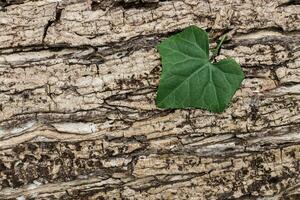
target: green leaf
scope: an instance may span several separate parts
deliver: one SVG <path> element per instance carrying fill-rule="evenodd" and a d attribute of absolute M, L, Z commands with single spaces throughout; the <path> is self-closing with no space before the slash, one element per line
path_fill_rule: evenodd
<path fill-rule="evenodd" d="M 185 108 L 190 107 L 206 109 L 213 112 L 222 112 L 227 106 L 244 78 L 243 72 L 240 66 L 235 60 L 228 58 L 220 61 L 216 63 L 212 63 L 209 59 L 209 41 L 207 33 L 203 30 L 195 26 L 190 26 L 183 31 L 163 41 L 158 47 L 158 49 L 162 59 L 162 66 L 163 68 L 158 89 L 156 101 L 156 105 L 161 108 Z"/>

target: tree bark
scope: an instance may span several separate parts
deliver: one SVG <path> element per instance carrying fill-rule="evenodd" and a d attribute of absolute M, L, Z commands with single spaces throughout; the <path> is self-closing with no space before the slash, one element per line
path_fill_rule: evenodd
<path fill-rule="evenodd" d="M 300 199 L 300 6 L 298 1 L 288 0 L 127 0 L 84 1 L 78 0 L 1 0 L 0 8 L 0 199 L 152 199 L 295 199 Z M 231 56 L 241 64 L 246 77 L 225 113 L 215 114 L 197 109 L 163 110 L 155 107 L 155 98 L 161 70 L 160 58 L 155 48 L 160 41 L 193 24 L 209 31 L 212 47 L 221 35 L 227 33 L 230 40 L 224 44 L 219 57 Z"/>

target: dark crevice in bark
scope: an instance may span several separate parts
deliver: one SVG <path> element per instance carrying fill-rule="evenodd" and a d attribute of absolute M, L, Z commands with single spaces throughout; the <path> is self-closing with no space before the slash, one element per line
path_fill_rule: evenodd
<path fill-rule="evenodd" d="M 6 10 L 7 9 L 3 6 L 5 5 L 0 5 L 0 12 L 5 12 Z"/>
<path fill-rule="evenodd" d="M 6 11 L 6 7 L 13 5 L 17 5 L 22 4 L 26 1 L 24 0 L 0 0 L 0 12 L 2 11 Z"/>
<path fill-rule="evenodd" d="M 233 40 L 228 43 L 225 43 L 223 46 L 224 49 L 231 50 L 237 47 L 242 46 L 246 46 L 251 48 L 252 46 L 257 45 L 257 44 L 270 46 L 271 48 L 276 44 L 282 45 L 285 49 L 287 51 L 291 54 L 291 52 L 295 52 L 296 50 L 293 46 L 300 44 L 300 37 L 298 41 L 297 38 L 293 37 L 285 38 L 281 36 L 266 36 L 266 37 L 251 39 L 238 40 Z M 276 66 L 276 63 L 272 64 L 274 65 L 275 64 Z"/>
<path fill-rule="evenodd" d="M 125 9 L 152 9 L 157 7 L 160 2 L 172 1 L 176 1 L 174 0 L 128 0 L 111 0 L 101 1 L 93 0 L 91 4 L 91 9 L 92 11 L 99 10 L 99 9 L 105 11 L 105 10 L 117 7 L 121 7 Z"/>
<path fill-rule="evenodd" d="M 127 52 L 122 57 L 128 56 L 135 51 L 142 49 L 146 49 L 152 48 L 158 44 L 162 40 L 181 31 L 180 29 L 165 33 L 160 33 L 144 35 L 140 35 L 127 40 L 121 39 L 117 42 L 112 42 L 101 45 L 96 46 L 88 45 L 72 46 L 66 43 L 54 44 L 35 45 L 31 46 L 19 46 L 11 48 L 0 48 L 1 55 L 9 55 L 13 53 L 28 52 L 37 52 L 43 50 L 60 51 L 66 49 L 79 49 L 79 50 L 91 48 L 95 49 L 99 48 L 100 53 L 106 56 L 111 54 L 120 52 L 125 51 Z M 43 38 L 46 38 L 48 28 L 58 20 L 50 20 L 45 29 Z M 61 16 L 58 13 L 57 16 Z M 59 17 L 55 19 L 59 19 Z"/>
<path fill-rule="evenodd" d="M 13 53 L 31 52 L 38 52 L 43 50 L 47 50 L 51 48 L 41 45 L 28 45 L 26 46 L 19 46 L 3 48 L 0 48 L 0 54 L 3 55 L 11 55 Z M 55 51 L 59 51 L 61 48 L 52 47 L 51 50 L 52 48 Z M 64 48 L 68 48 L 67 46 Z"/>
<path fill-rule="evenodd" d="M 294 87 L 296 85 L 300 84 L 300 82 L 292 81 L 288 82 L 285 82 L 280 84 L 281 86 L 288 87 Z M 295 93 L 297 93 L 296 91 Z"/>
<path fill-rule="evenodd" d="M 105 115 L 110 114 L 120 115 L 123 111 L 125 116 L 129 112 L 126 110 L 121 110 L 121 107 L 112 107 L 103 105 L 97 108 L 86 110 L 80 110 L 65 112 L 45 111 L 29 112 L 27 113 L 25 112 L 13 115 L 9 119 L 1 120 L 0 124 L 3 128 L 8 129 L 19 126 L 33 120 L 37 120 L 41 123 L 47 120 L 47 123 L 66 122 L 96 122 L 94 123 L 101 122 L 105 122 Z M 147 120 L 147 118 L 158 116 L 164 116 L 173 111 L 168 111 L 168 112 L 156 110 L 145 110 L 139 114 L 148 114 L 143 117 L 141 115 L 139 120 L 127 118 L 126 120 L 121 119 L 118 121 L 130 122 L 130 120 L 139 121 Z M 139 112 L 135 109 L 131 109 L 131 114 Z M 114 130 L 109 130 L 112 131 Z"/>
<path fill-rule="evenodd" d="M 153 34 L 143 35 L 136 36 L 127 40 L 121 38 L 120 41 L 107 43 L 103 45 L 93 46 L 89 45 L 71 46 L 67 43 L 55 44 L 48 44 L 29 46 L 19 46 L 12 48 L 4 48 L 0 49 L 1 55 L 8 55 L 12 53 L 25 52 L 35 52 L 43 50 L 60 51 L 66 49 L 78 49 L 99 48 L 99 53 L 105 56 L 120 52 L 120 58 L 125 57 L 131 55 L 135 51 L 142 49 L 149 49 L 155 47 L 159 42 L 168 37 L 182 31 L 182 29 L 178 29 L 173 31 L 164 33 L 157 33 Z M 283 34 L 282 36 L 271 36 L 259 38 L 254 40 L 248 39 L 236 41 L 226 41 L 222 47 L 226 49 L 231 49 L 237 46 L 244 45 L 246 46 L 258 44 L 274 45 L 274 42 L 287 46 L 291 44 L 296 44 L 300 43 L 300 40 L 294 37 L 284 37 L 290 34 L 297 34 L 299 31 L 295 31 L 287 32 L 282 30 L 282 28 L 274 27 L 263 29 L 257 29 L 253 30 L 248 33 L 244 34 L 237 34 L 234 36 L 241 36 L 246 35 L 260 31 L 272 31 L 279 32 Z M 55 22 L 59 20 L 61 14 L 61 10 L 58 10 L 55 20 L 50 20 L 45 28 L 43 39 L 44 40 L 47 34 L 48 28 Z M 218 34 L 213 37 L 212 42 L 216 41 L 218 37 L 233 30 L 230 29 Z"/>
<path fill-rule="evenodd" d="M 162 40 L 181 31 L 180 29 L 171 32 L 163 33 L 151 34 L 145 35 L 141 35 L 125 40 L 120 39 L 120 40 L 121 41 L 108 43 L 104 45 L 98 46 L 100 50 L 101 54 L 105 56 L 120 52 L 124 52 L 123 53 L 120 57 L 120 58 L 129 56 L 130 55 L 135 51 L 142 49 L 146 50 L 154 47 Z M 106 46 L 110 47 L 110 48 L 102 50 L 100 49 L 103 49 L 103 47 L 108 47 Z"/>
<path fill-rule="evenodd" d="M 185 182 L 189 181 L 193 179 L 204 175 L 208 173 L 207 172 L 203 172 L 195 173 L 197 172 L 193 172 L 189 173 L 179 174 L 174 173 L 169 175 L 163 174 L 155 174 L 155 176 L 147 176 L 143 178 L 145 178 L 149 177 L 149 178 L 153 177 L 153 180 L 150 180 L 146 186 L 142 185 L 129 186 L 129 188 L 130 188 L 138 192 L 146 192 L 153 188 L 158 188 L 158 187 L 170 185 L 178 183 Z M 172 180 L 173 177 L 177 177 L 175 176 L 182 176 L 182 178 L 177 180 Z"/>
<path fill-rule="evenodd" d="M 280 7 L 285 7 L 293 5 L 300 5 L 300 0 L 289 0 L 288 2 L 278 5 L 277 8 Z"/>
<path fill-rule="evenodd" d="M 58 3 L 56 9 L 55 18 L 53 19 L 48 21 L 48 22 L 45 26 L 43 35 L 42 40 L 42 42 L 43 44 L 46 37 L 49 27 L 54 23 L 59 21 L 61 17 L 61 14 L 63 9 L 59 8 L 58 7 Z"/>
<path fill-rule="evenodd" d="M 247 31 L 248 32 L 244 33 L 239 32 L 234 35 L 237 37 L 242 36 L 254 33 L 257 33 L 263 31 L 267 31 L 281 33 L 283 35 L 298 35 L 300 31 L 298 30 L 293 30 L 287 31 L 289 30 L 284 30 L 282 27 L 278 26 L 269 26 L 271 27 L 259 28 L 260 29 L 256 28 L 255 28 L 247 30 Z"/>
<path fill-rule="evenodd" d="M 129 2 L 126 2 L 122 0 L 115 3 L 116 6 L 120 6 L 124 8 L 125 9 L 129 9 L 136 8 L 134 9 L 145 8 L 154 8 L 158 5 L 159 1 L 158 0 L 156 1 L 147 1 L 137 0 Z"/>
<path fill-rule="evenodd" d="M 66 43 L 60 43 L 62 44 L 50 45 L 45 44 L 43 45 L 38 45 L 18 46 L 11 48 L 0 48 L 0 54 L 3 55 L 10 55 L 14 53 L 19 53 L 28 52 L 32 53 L 39 52 L 45 50 L 51 51 L 53 52 L 57 52 L 65 50 L 86 50 L 90 48 L 96 49 L 98 48 L 90 45 L 73 46 L 75 47 L 73 47 Z"/>
<path fill-rule="evenodd" d="M 113 0 L 107 0 L 101 1 L 101 0 L 99 1 L 92 1 L 91 5 L 91 9 L 92 11 L 101 10 L 105 11 L 107 9 L 114 6 L 116 2 Z"/>
<path fill-rule="evenodd" d="M 278 77 L 276 72 L 276 68 L 279 68 L 277 67 L 272 67 L 270 73 L 271 71 L 270 75 L 272 79 L 272 81 L 273 79 L 277 87 L 278 86 L 280 85 L 280 81 L 279 77 Z M 286 63 L 281 64 L 283 65 Z"/>

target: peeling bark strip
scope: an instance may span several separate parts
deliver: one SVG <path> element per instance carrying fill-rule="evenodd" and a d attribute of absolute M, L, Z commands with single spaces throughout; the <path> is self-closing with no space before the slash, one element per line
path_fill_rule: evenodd
<path fill-rule="evenodd" d="M 121 0 L 93 1 L 89 6 L 86 1 L 4 0 L 0 5 L 0 199 L 194 199 L 299 199 L 300 193 L 300 13 L 299 1 L 279 0 L 183 0 Z M 231 40 L 225 44 L 218 59 L 228 55 L 235 58 L 242 66 L 246 76 L 241 88 L 236 94 L 230 107 L 221 115 L 199 110 L 158 110 L 154 101 L 161 68 L 160 59 L 155 47 L 161 40 L 191 24 L 195 24 L 208 30 L 213 43 L 222 34 L 226 32 Z"/>

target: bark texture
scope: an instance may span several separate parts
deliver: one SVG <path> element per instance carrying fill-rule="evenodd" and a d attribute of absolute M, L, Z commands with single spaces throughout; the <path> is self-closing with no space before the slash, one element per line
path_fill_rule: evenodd
<path fill-rule="evenodd" d="M 276 199 L 300 199 L 300 6 L 298 0 L 118 0 L 89 1 L 71 0 L 1 0 L 0 5 L 0 199 L 139 199 L 143 200 L 166 199 Z M 220 57 L 231 56 L 242 65 L 246 77 L 228 109 L 223 114 L 213 114 L 205 111 L 192 109 L 182 110 L 161 110 L 156 108 L 154 100 L 161 70 L 160 59 L 155 47 L 161 40 L 181 30 L 192 23 L 208 30 L 213 46 L 220 35 L 227 33 L 231 40 L 224 44 Z"/>

